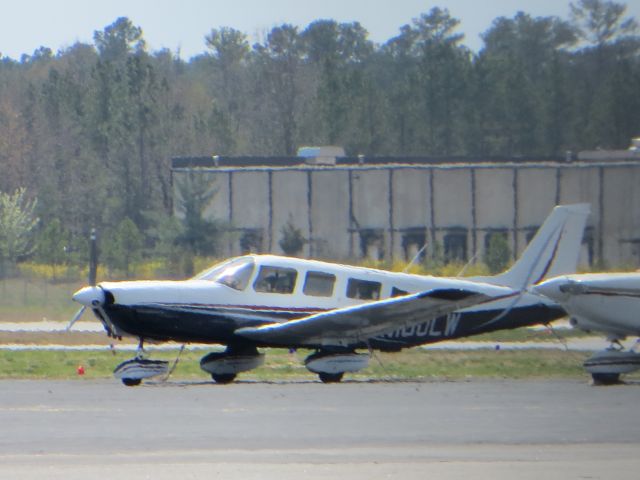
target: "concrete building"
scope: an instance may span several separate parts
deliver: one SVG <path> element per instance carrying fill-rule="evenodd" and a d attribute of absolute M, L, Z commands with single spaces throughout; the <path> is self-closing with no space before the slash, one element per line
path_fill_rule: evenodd
<path fill-rule="evenodd" d="M 459 159 L 340 157 L 319 162 L 300 157 L 292 158 L 218 157 L 173 159 L 172 168 L 176 214 L 180 214 L 179 178 L 194 174 L 216 191 L 204 215 L 227 222 L 232 233 L 226 238 L 224 255 L 235 255 L 250 251 L 282 253 L 279 243 L 284 225 L 290 222 L 309 240 L 301 254 L 307 257 L 341 260 L 367 257 L 382 259 L 396 258 L 409 259 L 426 243 L 428 251 L 434 251 L 433 245 L 438 245 L 445 258 L 466 261 L 473 258 L 481 259 L 492 235 L 505 235 L 515 257 L 521 252 L 555 204 L 589 202 L 592 210 L 583 244 L 581 261 L 584 265 L 603 264 L 610 267 L 637 267 L 640 263 L 640 194 L 636 188 L 640 183 L 640 152 L 618 154 L 614 152 L 571 159 L 503 159 L 481 160 Z"/>

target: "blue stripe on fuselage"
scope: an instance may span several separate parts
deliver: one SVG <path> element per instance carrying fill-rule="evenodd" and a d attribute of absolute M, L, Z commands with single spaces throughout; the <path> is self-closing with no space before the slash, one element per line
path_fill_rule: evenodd
<path fill-rule="evenodd" d="M 111 320 L 117 328 L 131 335 L 155 340 L 166 341 L 227 344 L 232 343 L 247 343 L 246 338 L 235 335 L 235 330 L 244 327 L 255 327 L 275 322 L 279 323 L 303 317 L 314 312 L 259 309 L 259 317 L 257 309 L 224 308 L 220 306 L 213 308 L 200 305 L 155 305 L 121 306 L 112 305 L 105 308 Z M 394 350 L 494 331 L 550 322 L 566 314 L 560 307 L 535 304 L 513 308 L 504 316 L 504 309 L 478 310 L 462 310 L 408 327 L 400 327 L 386 334 L 372 338 L 366 343 L 359 344 L 352 347 Z"/>

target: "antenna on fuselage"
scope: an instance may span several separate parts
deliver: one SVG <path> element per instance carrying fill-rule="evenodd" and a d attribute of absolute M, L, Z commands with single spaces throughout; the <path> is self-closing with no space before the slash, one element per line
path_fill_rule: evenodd
<path fill-rule="evenodd" d="M 497 322 L 508 315 L 517 305 L 525 294 L 529 291 L 530 283 L 532 279 L 538 263 L 543 254 L 544 250 L 551 241 L 551 235 L 544 244 L 544 248 L 540 250 L 528 270 L 522 284 L 519 289 L 515 290 L 516 294 L 511 304 L 490 321 L 484 323 L 482 326 L 485 326 Z"/>
<path fill-rule="evenodd" d="M 476 252 L 457 274 L 456 276 L 459 277 L 463 276 L 463 275 L 471 264 L 474 263 L 477 258 L 479 254 L 479 251 L 476 251 Z"/>
<path fill-rule="evenodd" d="M 427 241 L 418 251 L 411 260 L 406 266 L 403 270 L 402 273 L 408 273 L 408 271 L 412 266 L 419 259 L 422 254 L 426 249 L 428 245 Z"/>

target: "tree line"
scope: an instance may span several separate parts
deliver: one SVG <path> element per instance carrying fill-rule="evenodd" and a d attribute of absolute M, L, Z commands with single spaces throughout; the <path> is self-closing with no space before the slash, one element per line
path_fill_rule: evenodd
<path fill-rule="evenodd" d="M 93 43 L 77 43 L 56 53 L 44 46 L 18 60 L 0 58 L 0 190 L 6 201 L 20 204 L 32 214 L 27 243 L 19 254 L 2 253 L 4 264 L 36 255 L 43 261 L 58 263 L 61 247 L 83 259 L 85 239 L 93 226 L 102 232 L 103 247 L 116 262 L 131 247 L 148 255 L 164 253 L 179 245 L 195 254 L 214 254 L 216 243 L 205 240 L 225 229 L 201 218 L 204 201 L 215 193 L 193 183 L 181 187 L 184 222 L 175 221 L 169 159 L 179 155 L 294 155 L 300 145 L 342 145 L 349 155 L 384 156 L 564 156 L 566 152 L 598 148 L 626 148 L 631 138 L 640 134 L 640 41 L 637 24 L 622 3 L 600 0 L 579 0 L 569 5 L 569 18 L 534 17 L 523 11 L 511 18 L 497 17 L 482 36 L 483 46 L 476 54 L 463 45 L 460 21 L 438 6 L 399 28 L 399 34 L 380 45 L 371 41 L 363 25 L 318 19 L 304 28 L 286 24 L 274 27 L 252 46 L 246 34 L 230 27 L 212 29 L 204 38 L 203 53 L 185 61 L 168 49 L 148 52 L 142 29 L 123 17 L 94 34 Z M 0 253 L 9 236 L 7 224 L 0 226 Z M 45 245 L 57 238 L 62 243 Z"/>

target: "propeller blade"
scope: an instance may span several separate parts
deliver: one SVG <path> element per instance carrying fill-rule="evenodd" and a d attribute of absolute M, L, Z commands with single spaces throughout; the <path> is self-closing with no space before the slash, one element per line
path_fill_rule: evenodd
<path fill-rule="evenodd" d="M 100 314 L 103 321 L 103 325 L 104 325 L 108 333 L 115 338 L 115 337 L 123 335 L 121 333 L 113 323 L 110 319 L 106 312 L 102 307 L 102 305 L 97 305 L 96 308 Z"/>
<path fill-rule="evenodd" d="M 94 227 L 91 231 L 90 239 L 89 252 L 89 286 L 96 286 L 97 274 L 98 263 L 97 240 L 96 231 Z"/>
<path fill-rule="evenodd" d="M 66 331 L 69 331 L 78 320 L 80 319 L 87 307 L 83 305 L 74 316 L 66 328 Z"/>

